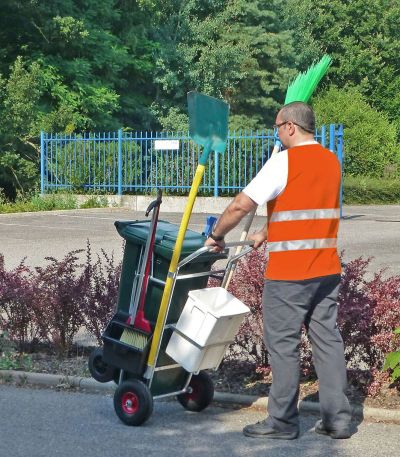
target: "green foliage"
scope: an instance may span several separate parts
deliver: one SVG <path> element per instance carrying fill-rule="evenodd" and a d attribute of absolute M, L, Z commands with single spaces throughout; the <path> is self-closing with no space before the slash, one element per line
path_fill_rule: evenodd
<path fill-rule="evenodd" d="M 400 2 L 390 0 L 331 0 L 287 0 L 283 5 L 284 26 L 292 30 L 294 37 L 293 41 L 299 60 L 300 67 L 306 67 L 319 55 L 326 52 L 333 58 L 333 64 L 329 73 L 328 81 L 340 87 L 356 84 L 372 106 L 387 113 L 390 120 L 394 120 L 399 131 L 400 125 L 400 67 L 398 63 L 400 48 Z"/>
<path fill-rule="evenodd" d="M 94 195 L 90 197 L 82 204 L 78 205 L 77 199 L 75 195 L 68 193 L 52 193 L 44 195 L 34 194 L 36 193 L 18 195 L 15 201 L 11 202 L 7 200 L 4 195 L 0 193 L 0 213 L 30 212 L 58 210 L 65 210 L 81 208 L 96 208 L 109 206 L 106 197 L 98 195 Z"/>
<path fill-rule="evenodd" d="M 39 132 L 115 131 L 120 128 L 135 130 L 165 129 L 175 131 L 187 131 L 186 93 L 192 89 L 226 99 L 231 105 L 230 130 L 260 130 L 270 127 L 284 99 L 288 82 L 325 52 L 333 57 L 333 64 L 322 86 L 332 83 L 346 94 L 335 102 L 336 93 L 321 99 L 320 113 L 325 115 L 325 123 L 344 122 L 346 126 L 345 173 L 382 176 L 385 168 L 399 166 L 398 149 L 394 135 L 400 135 L 400 69 L 398 62 L 400 47 L 400 4 L 391 0 L 372 0 L 366 3 L 361 0 L 322 0 L 316 4 L 311 0 L 105 0 L 55 0 L 31 1 L 3 0 L 0 26 L 0 186 L 9 198 L 15 198 L 18 192 L 25 192 L 38 182 L 39 164 Z M 366 113 L 358 120 L 356 110 Z M 357 92 L 353 109 L 352 90 Z"/>
<path fill-rule="evenodd" d="M 400 204 L 400 183 L 398 179 L 393 179 L 374 178 L 359 176 L 355 177 L 351 176 L 345 176 L 343 184 L 343 204 Z"/>
<path fill-rule="evenodd" d="M 400 379 L 400 350 L 391 352 L 386 356 L 383 368 L 384 371 L 390 369 L 391 371 L 391 380 L 394 382 Z M 395 329 L 394 334 L 396 335 L 400 335 L 400 327 Z"/>
<path fill-rule="evenodd" d="M 170 131 L 185 132 L 189 132 L 189 120 L 188 115 L 177 108 L 173 107 L 170 108 L 164 116 L 160 111 L 158 107 L 155 104 L 153 107 L 154 112 L 158 119 L 161 125 L 163 130 Z"/>
<path fill-rule="evenodd" d="M 203 1 L 197 0 L 177 0 L 169 2 L 158 2 L 157 10 L 160 14 L 154 25 L 154 36 L 156 40 L 163 40 L 164 44 L 159 50 L 156 65 L 155 81 L 158 85 L 156 105 L 165 112 L 164 117 L 170 117 L 169 112 L 173 107 L 182 113 L 186 111 L 186 92 L 193 89 L 227 100 L 231 106 L 231 114 L 245 116 L 261 128 L 264 122 L 272 124 L 275 113 L 283 100 L 288 81 L 296 72 L 290 68 L 294 60 L 290 33 L 281 29 L 280 21 L 275 11 L 278 1 L 254 0 L 250 1 L 238 0 Z"/>
<path fill-rule="evenodd" d="M 84 203 L 80 204 L 80 208 L 84 209 L 93 208 L 106 207 L 108 206 L 108 202 L 106 197 L 102 196 L 90 196 Z"/>
<path fill-rule="evenodd" d="M 0 213 L 30 212 L 39 211 L 61 210 L 68 209 L 75 209 L 78 207 L 76 197 L 71 194 L 50 194 L 42 196 L 35 194 L 31 195 L 18 195 L 14 202 L 10 202 L 0 196 Z"/>
<path fill-rule="evenodd" d="M 32 363 L 31 357 L 25 354 L 18 354 L 16 350 L 16 344 L 9 339 L 8 333 L 4 331 L 0 331 L 0 370 L 19 370 L 23 369 L 30 370 Z"/>
<path fill-rule="evenodd" d="M 38 64 L 25 65 L 22 59 L 18 57 L 12 67 L 10 75 L 8 80 L 3 79 L 0 74 L 0 120 L 0 187 L 5 189 L 6 194 L 10 197 L 15 197 L 17 190 L 23 191 L 32 186 L 38 176 L 38 170 L 33 161 L 38 158 L 38 149 L 34 142 L 39 132 L 38 127 L 38 104 L 42 91 L 40 69 Z"/>
<path fill-rule="evenodd" d="M 39 176 L 37 167 L 35 165 L 32 161 L 25 158 L 16 152 L 10 152 L 6 151 L 2 152 L 0 149 L 0 188 L 7 190 L 7 195 L 14 198 L 17 192 L 22 192 L 33 187 L 38 180 Z"/>
<path fill-rule="evenodd" d="M 335 123 L 344 123 L 345 146 L 344 155 L 344 174 L 354 176 L 361 175 L 375 177 L 383 177 L 386 170 L 391 167 L 399 170 L 400 160 L 400 147 L 396 142 L 396 127 L 390 123 L 386 114 L 375 111 L 368 103 L 357 88 L 340 89 L 333 87 L 316 97 L 313 104 L 315 109 L 318 124 Z"/>

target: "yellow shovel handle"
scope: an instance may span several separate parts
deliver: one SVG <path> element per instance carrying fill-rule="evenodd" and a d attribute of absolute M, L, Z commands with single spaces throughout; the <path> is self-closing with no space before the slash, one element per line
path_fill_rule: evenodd
<path fill-rule="evenodd" d="M 175 274 L 181 253 L 183 242 L 199 187 L 204 174 L 205 166 L 200 164 L 197 167 L 185 209 L 180 226 L 170 265 L 168 274 L 161 301 L 160 307 L 154 332 L 151 346 L 147 363 L 147 367 L 155 367 L 156 359 L 160 341 L 165 323 L 168 305 L 173 289 L 174 280 L 173 275 Z"/>

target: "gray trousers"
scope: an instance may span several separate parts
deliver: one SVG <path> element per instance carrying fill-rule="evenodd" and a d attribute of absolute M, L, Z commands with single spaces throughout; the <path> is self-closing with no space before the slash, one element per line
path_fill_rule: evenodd
<path fill-rule="evenodd" d="M 264 338 L 270 357 L 273 380 L 268 399 L 268 408 L 269 420 L 276 429 L 284 431 L 298 430 L 298 413 L 299 381 L 300 373 L 299 348 L 302 324 L 305 324 L 312 347 L 314 364 L 319 380 L 319 393 L 322 421 L 327 428 L 340 429 L 349 425 L 351 418 L 351 409 L 345 393 L 347 386 L 343 341 L 337 326 L 337 303 L 340 275 L 332 275 L 300 281 L 265 280 L 263 299 Z"/>

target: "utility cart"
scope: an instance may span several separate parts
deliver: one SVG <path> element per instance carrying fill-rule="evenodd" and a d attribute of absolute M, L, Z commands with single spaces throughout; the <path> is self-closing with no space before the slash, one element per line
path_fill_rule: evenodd
<path fill-rule="evenodd" d="M 155 233 L 143 311 L 144 317 L 150 324 L 150 332 L 135 329 L 132 313 L 132 298 L 139 293 L 141 265 L 144 261 L 146 245 L 151 234 L 151 221 L 115 222 L 118 232 L 126 240 L 116 312 L 102 335 L 104 346 L 93 351 L 89 360 L 89 368 L 93 377 L 100 382 L 115 381 L 118 385 L 114 397 L 115 412 L 125 424 L 137 426 L 145 422 L 152 414 L 153 400 L 175 395 L 184 408 L 193 411 L 201 411 L 212 402 L 214 391 L 213 381 L 203 369 L 218 367 L 241 322 L 248 311 L 247 307 L 224 290 L 224 282 L 238 260 L 250 251 L 249 246 L 239 254 L 229 255 L 229 247 L 250 243 L 248 242 L 227 244 L 227 249 L 221 253 L 211 252 L 210 248 L 204 246 L 205 236 L 187 229 L 178 266 L 173 278 L 173 292 L 169 301 L 162 331 L 153 366 L 147 366 L 148 355 L 160 307 L 160 303 L 178 231 L 178 226 L 165 221 L 159 221 Z M 206 289 L 209 276 L 221 279 L 221 287 Z M 224 268 L 212 270 L 212 265 L 217 261 L 224 263 Z"/>

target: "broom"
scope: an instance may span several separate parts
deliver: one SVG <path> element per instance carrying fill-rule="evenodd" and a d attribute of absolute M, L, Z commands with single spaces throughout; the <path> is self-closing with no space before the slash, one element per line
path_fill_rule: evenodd
<path fill-rule="evenodd" d="M 331 57 L 328 55 L 324 55 L 319 62 L 312 64 L 304 73 L 299 73 L 295 80 L 289 84 L 285 98 L 284 105 L 297 101 L 307 103 L 311 97 L 317 86 L 323 77 L 327 72 L 332 61 Z M 243 241 L 247 238 L 249 230 L 255 215 L 257 207 L 249 213 L 240 240 Z M 234 266 L 229 274 L 225 287 L 227 289 L 234 273 Z M 278 152 L 281 146 L 281 142 L 277 139 L 272 154 Z M 239 254 L 244 246 L 238 246 L 235 254 Z"/>

